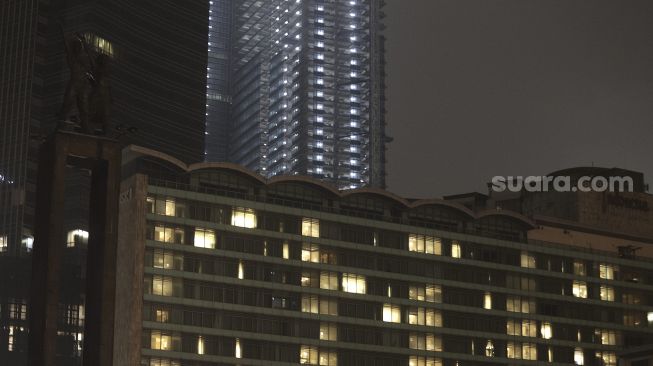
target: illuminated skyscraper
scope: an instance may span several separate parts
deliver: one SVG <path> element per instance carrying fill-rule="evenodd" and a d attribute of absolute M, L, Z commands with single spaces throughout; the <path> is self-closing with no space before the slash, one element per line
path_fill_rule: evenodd
<path fill-rule="evenodd" d="M 207 121 L 207 152 L 218 141 L 228 140 L 228 160 L 244 165 L 266 176 L 303 174 L 328 181 L 344 189 L 365 186 L 384 187 L 385 126 L 384 115 L 384 38 L 382 34 L 382 0 L 279 0 L 263 1 L 247 0 L 233 3 L 232 16 L 226 19 L 231 23 L 230 82 L 231 117 L 229 126 L 222 124 L 223 130 L 211 128 L 224 120 L 209 114 Z M 225 1 L 213 1 L 211 18 L 218 18 L 218 6 L 224 8 Z M 208 86 L 209 105 L 214 94 L 211 80 Z M 210 43 L 209 55 L 221 52 Z M 209 79 L 216 76 L 210 71 Z"/>

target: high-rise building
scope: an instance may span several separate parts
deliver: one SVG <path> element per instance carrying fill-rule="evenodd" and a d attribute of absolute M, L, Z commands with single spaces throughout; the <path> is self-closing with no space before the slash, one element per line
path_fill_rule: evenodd
<path fill-rule="evenodd" d="M 87 61 L 93 64 L 95 54 L 103 54 L 108 61 L 112 108 L 110 112 L 111 130 L 107 136 L 114 137 L 132 127 L 122 141 L 134 142 L 160 150 L 189 163 L 203 160 L 207 40 L 208 2 L 193 2 L 181 5 L 174 3 L 149 0 L 141 1 L 118 1 L 8 0 L 0 4 L 0 151 L 0 298 L 0 360 L 12 365 L 24 365 L 27 344 L 28 288 L 33 237 L 34 200 L 37 169 L 35 156 L 41 139 L 52 131 L 57 125 L 69 75 L 63 35 L 80 37 L 88 46 Z M 78 365 L 82 343 L 79 324 L 83 324 L 83 294 L 77 291 L 83 289 L 83 271 L 86 240 L 88 172 L 80 170 L 68 173 L 65 230 L 69 235 L 61 240 L 67 247 L 68 266 L 62 275 L 68 286 L 62 295 L 61 342 L 61 363 Z"/>
<path fill-rule="evenodd" d="M 624 348 L 643 351 L 653 340 L 653 258 L 622 255 L 617 250 L 607 251 L 529 240 L 529 232 L 539 228 L 531 219 L 506 209 L 473 211 L 460 204 L 441 199 L 407 200 L 384 191 L 370 188 L 343 191 L 315 179 L 298 176 L 266 178 L 231 163 L 182 164 L 160 153 L 133 146 L 123 152 L 126 176 L 121 190 L 131 194 L 120 206 L 120 217 L 130 228 L 119 233 L 119 246 L 124 250 L 119 267 L 117 322 L 134 324 L 115 338 L 125 352 L 120 355 L 125 364 L 160 365 L 334 365 L 443 366 L 466 365 L 593 365 L 616 366 Z"/>
<path fill-rule="evenodd" d="M 221 82 L 214 82 L 214 78 L 229 79 L 231 105 L 230 120 L 227 124 L 221 110 L 207 116 L 207 158 L 214 156 L 212 144 L 219 144 L 228 139 L 228 152 L 221 146 L 221 156 L 228 155 L 227 160 L 247 167 L 267 177 L 298 174 L 318 178 L 346 189 L 366 186 L 383 187 L 385 180 L 384 49 L 382 0 L 279 0 L 265 1 L 245 0 L 231 3 L 232 17 L 225 16 L 227 0 L 213 0 L 210 18 L 220 24 L 231 24 L 231 49 L 228 73 L 221 67 L 218 75 L 210 69 L 206 105 L 213 105 L 217 94 L 222 94 Z M 223 54 L 222 42 L 210 41 L 209 54 Z M 224 33 L 213 26 L 211 39 Z"/>

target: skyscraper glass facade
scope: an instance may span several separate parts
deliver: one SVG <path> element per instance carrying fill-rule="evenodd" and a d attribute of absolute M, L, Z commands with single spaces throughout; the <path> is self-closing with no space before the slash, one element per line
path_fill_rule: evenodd
<path fill-rule="evenodd" d="M 302 174 L 329 181 L 344 189 L 366 186 L 383 187 L 385 158 L 383 40 L 381 33 L 381 2 L 373 0 L 351 0 L 247 1 L 233 3 L 232 96 L 231 128 L 224 133 L 229 135 L 229 161 L 241 164 L 266 176 Z"/>

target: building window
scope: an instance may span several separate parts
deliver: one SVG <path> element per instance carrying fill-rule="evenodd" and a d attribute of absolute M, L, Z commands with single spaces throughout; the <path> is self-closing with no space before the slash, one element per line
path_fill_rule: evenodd
<path fill-rule="evenodd" d="M 581 298 L 587 298 L 587 286 L 586 282 L 582 281 L 578 281 L 574 280 L 572 290 L 573 296 Z"/>
<path fill-rule="evenodd" d="M 318 352 L 317 347 L 310 346 L 306 346 L 302 345 L 300 349 L 300 364 L 318 365 Z"/>
<path fill-rule="evenodd" d="M 515 320 L 510 319 L 506 321 L 507 330 L 507 334 L 510 335 L 517 336 L 521 336 L 521 324 L 520 322 Z"/>
<path fill-rule="evenodd" d="M 519 297 L 521 296 L 508 296 L 506 300 L 506 310 L 510 312 L 532 313 L 536 313 L 536 304 L 534 299 Z"/>
<path fill-rule="evenodd" d="M 302 295 L 302 299 L 301 308 L 302 312 L 312 313 L 317 314 L 319 309 L 319 301 L 317 296 L 313 295 Z"/>
<path fill-rule="evenodd" d="M 441 255 L 442 247 L 440 238 L 434 238 L 436 237 L 414 234 L 409 234 L 409 251 L 424 253 L 430 254 Z"/>
<path fill-rule="evenodd" d="M 537 335 L 537 325 L 535 320 L 528 320 L 524 319 L 523 321 L 522 319 L 522 336 L 527 337 L 536 337 Z"/>
<path fill-rule="evenodd" d="M 75 229 L 77 230 L 72 230 L 67 233 L 67 239 L 66 246 L 69 247 L 74 247 L 80 244 L 87 244 L 88 242 L 89 235 L 88 231 L 83 230 L 79 229 Z"/>
<path fill-rule="evenodd" d="M 522 251 L 521 254 L 521 267 L 526 268 L 536 268 L 536 265 L 535 256 L 528 252 Z"/>
<path fill-rule="evenodd" d="M 242 358 L 242 353 L 241 342 L 239 338 L 236 338 L 235 341 L 235 345 L 234 356 L 239 359 Z"/>
<path fill-rule="evenodd" d="M 200 336 L 202 335 L 198 336 L 197 347 L 197 354 L 199 355 L 203 355 L 204 353 L 204 340 L 202 336 Z"/>
<path fill-rule="evenodd" d="M 600 341 L 602 345 L 616 345 L 617 343 L 617 336 L 616 331 L 612 330 L 604 329 L 596 329 L 595 331 L 595 335 Z"/>
<path fill-rule="evenodd" d="M 172 278 L 170 277 L 157 276 L 155 275 L 152 279 L 152 294 L 156 295 L 165 296 L 173 296 L 173 291 Z"/>
<path fill-rule="evenodd" d="M 442 303 L 442 295 L 441 286 L 437 285 L 427 284 L 429 285 L 413 285 L 409 286 L 409 299 L 414 300 L 420 301 L 424 301 L 436 303 Z"/>
<path fill-rule="evenodd" d="M 303 218 L 302 221 L 302 235 L 304 236 L 315 237 L 319 237 L 320 235 L 320 224 L 318 219 L 308 218 Z"/>
<path fill-rule="evenodd" d="M 27 307 L 25 302 L 21 300 L 14 299 L 10 299 L 9 308 L 9 318 L 17 320 L 26 320 L 27 311 Z"/>
<path fill-rule="evenodd" d="M 184 233 L 183 229 L 179 228 L 175 228 L 167 227 L 160 225 L 155 225 L 154 230 L 154 240 L 161 242 L 179 244 L 184 244 Z"/>
<path fill-rule="evenodd" d="M 573 267 L 575 275 L 584 276 L 586 275 L 586 267 L 584 262 L 580 261 L 574 261 Z"/>
<path fill-rule="evenodd" d="M 343 273 L 342 278 L 342 287 L 343 291 L 352 293 L 365 294 L 366 292 L 366 280 L 365 276 L 361 275 L 354 274 L 348 273 Z"/>
<path fill-rule="evenodd" d="M 214 249 L 216 244 L 216 236 L 214 230 L 201 228 L 196 228 L 194 235 L 194 246 L 204 248 Z"/>
<path fill-rule="evenodd" d="M 236 207 L 232 211 L 231 225 L 239 227 L 250 228 L 256 228 L 257 224 L 257 218 L 254 210 L 248 208 Z"/>
<path fill-rule="evenodd" d="M 578 348 L 578 347 L 574 349 L 574 364 L 577 365 L 584 365 L 584 353 L 582 348 Z"/>
<path fill-rule="evenodd" d="M 419 307 L 409 307 L 408 310 L 408 323 L 412 325 L 422 325 L 440 327 L 442 326 L 442 316 L 440 312 L 434 309 L 431 309 Z"/>
<path fill-rule="evenodd" d="M 318 244 L 308 243 L 302 243 L 302 261 L 317 263 L 319 263 L 319 259 L 320 255 L 319 250 L 319 246 Z"/>
<path fill-rule="evenodd" d="M 442 360 L 438 358 L 419 356 L 410 356 L 409 361 L 409 366 L 441 366 L 443 365 Z"/>
<path fill-rule="evenodd" d="M 614 288 L 610 286 L 602 285 L 600 287 L 600 296 L 601 300 L 606 301 L 614 301 L 615 296 L 614 293 Z"/>
<path fill-rule="evenodd" d="M 320 274 L 320 289 L 334 290 L 338 290 L 338 273 L 336 272 L 322 271 Z"/>
<path fill-rule="evenodd" d="M 462 256 L 462 251 L 461 246 L 459 243 L 455 242 L 453 242 L 451 246 L 451 256 L 454 258 L 461 258 Z"/>
<path fill-rule="evenodd" d="M 484 295 L 484 299 L 483 304 L 484 309 L 492 309 L 492 297 L 490 292 L 486 292 Z"/>
<path fill-rule="evenodd" d="M 160 331 L 153 330 L 151 334 L 151 349 L 168 351 L 172 349 L 172 341 L 171 336 Z"/>
<path fill-rule="evenodd" d="M 486 344 L 485 351 L 486 358 L 487 357 L 494 357 L 494 346 L 492 341 L 490 340 L 488 340 Z"/>
<path fill-rule="evenodd" d="M 550 322 L 542 322 L 540 329 L 540 332 L 543 339 L 551 339 L 552 337 L 552 326 Z"/>
<path fill-rule="evenodd" d="M 601 263 L 599 266 L 599 272 L 600 278 L 604 279 L 613 280 L 614 278 L 615 265 Z"/>
<path fill-rule="evenodd" d="M 596 351 L 595 354 L 596 358 L 598 358 L 602 360 L 604 366 L 616 366 L 617 364 L 616 355 L 614 352 L 600 351 Z"/>
<path fill-rule="evenodd" d="M 537 348 L 535 343 L 523 343 L 522 346 L 522 358 L 526 360 L 537 360 Z"/>
<path fill-rule="evenodd" d="M 333 323 L 321 322 L 320 325 L 320 340 L 337 341 L 337 324 Z"/>
<path fill-rule="evenodd" d="M 383 321 L 385 322 L 400 323 L 401 321 L 401 309 L 399 305 L 391 304 L 387 303 L 383 305 Z"/>
<path fill-rule="evenodd" d="M 147 197 L 146 201 L 148 213 L 153 213 L 159 215 L 169 216 L 184 217 L 185 211 L 185 204 L 176 202 L 174 198 L 161 198 Z"/>
<path fill-rule="evenodd" d="M 315 272 L 308 270 L 304 271 L 303 270 L 300 281 L 302 287 L 319 287 L 319 285 L 317 277 Z"/>
<path fill-rule="evenodd" d="M 289 243 L 287 242 L 283 242 L 282 249 L 282 256 L 284 259 L 288 259 L 290 258 L 290 254 Z"/>
<path fill-rule="evenodd" d="M 438 336 L 431 333 L 409 333 L 409 348 L 413 349 L 431 351 L 435 351 L 442 352 L 442 337 Z"/>
<path fill-rule="evenodd" d="M 160 309 L 156 309 L 155 314 L 156 318 L 156 322 L 165 323 L 167 323 L 169 320 L 169 311 L 167 310 Z"/>
<path fill-rule="evenodd" d="M 153 268 L 170 269 L 182 269 L 183 258 L 179 255 L 174 255 L 173 252 L 158 250 L 153 251 Z"/>
<path fill-rule="evenodd" d="M 6 235 L 1 235 L 0 238 L 0 253 L 9 251 L 8 250 L 8 236 Z"/>
<path fill-rule="evenodd" d="M 302 295 L 302 312 L 313 313 L 317 314 L 330 315 L 338 315 L 338 304 L 336 299 L 329 298 L 319 297 L 315 295 Z"/>

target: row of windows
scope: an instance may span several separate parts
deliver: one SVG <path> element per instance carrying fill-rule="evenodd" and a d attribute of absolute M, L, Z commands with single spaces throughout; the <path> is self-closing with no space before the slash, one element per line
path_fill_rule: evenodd
<path fill-rule="evenodd" d="M 304 236 L 311 237 L 336 238 L 360 242 L 360 238 L 349 238 L 341 237 L 347 233 L 346 225 L 337 225 L 332 228 L 331 223 L 327 223 L 327 227 L 321 228 L 320 220 L 313 218 L 296 219 L 300 222 L 298 233 Z M 443 240 L 432 236 L 416 234 L 408 234 L 407 239 L 407 249 L 411 251 L 437 255 L 443 255 Z M 148 197 L 148 206 L 151 213 L 172 216 L 184 216 L 187 210 L 186 204 L 171 198 L 160 198 Z M 240 207 L 233 208 L 225 208 L 224 211 L 231 212 L 231 225 L 247 228 L 259 228 L 257 214 L 253 209 Z M 183 239 L 179 237 L 184 232 L 174 228 L 158 229 L 155 234 L 156 240 L 167 242 L 183 243 Z M 455 258 L 468 257 L 475 260 L 474 251 L 465 251 L 460 243 L 453 241 L 447 248 L 447 254 Z M 597 273 L 599 278 L 613 280 L 618 269 L 616 265 L 605 263 L 598 263 Z M 519 256 L 519 264 L 524 268 L 538 268 L 536 254 L 523 250 Z M 196 233 L 198 238 L 193 244 L 200 247 L 215 248 L 215 239 L 211 237 L 211 231 L 207 231 L 208 237 L 204 241 L 200 232 Z M 587 274 L 587 263 L 580 260 L 573 260 L 571 269 L 574 274 L 583 276 Z M 373 245 L 385 244 L 384 240 L 379 241 L 378 232 L 369 232 L 370 240 L 362 240 Z M 621 278 L 631 281 L 639 281 L 639 276 L 627 270 Z M 284 221 L 279 221 L 278 226 L 279 231 L 284 231 Z M 545 269 L 552 270 L 550 261 Z M 564 260 L 560 271 L 565 272 Z M 357 230 L 366 230 L 362 228 Z M 311 261 L 315 261 L 314 257 Z"/>

